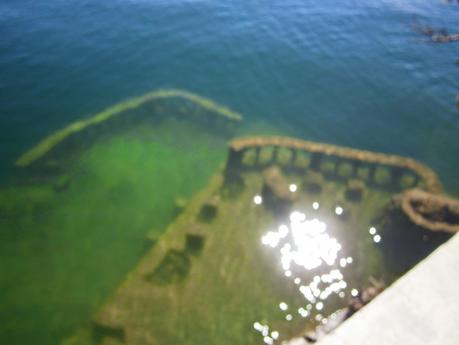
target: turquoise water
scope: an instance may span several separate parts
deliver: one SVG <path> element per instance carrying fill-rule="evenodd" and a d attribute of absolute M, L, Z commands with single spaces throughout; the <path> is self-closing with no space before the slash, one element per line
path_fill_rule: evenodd
<path fill-rule="evenodd" d="M 307 1 L 291 0 L 279 2 L 241 1 L 224 2 L 179 0 L 167 1 L 128 0 L 106 1 L 1 1 L 0 8 L 0 140 L 0 162 L 3 177 L 16 157 L 46 135 L 76 119 L 93 113 L 118 101 L 161 87 L 183 88 L 211 98 L 244 114 L 248 120 L 264 120 L 295 136 L 346 145 L 414 156 L 436 169 L 452 192 L 459 195 L 459 184 L 455 181 L 459 168 L 458 116 L 454 99 L 459 87 L 459 68 L 454 65 L 459 53 L 458 44 L 434 45 L 419 42 L 422 38 L 410 27 L 414 17 L 420 22 L 454 31 L 459 28 L 459 6 L 444 4 L 440 1 L 379 0 L 359 1 Z"/>
<path fill-rule="evenodd" d="M 78 119 L 93 114 L 110 105 L 157 88 L 171 87 L 185 89 L 207 97 L 245 115 L 241 132 L 279 132 L 307 139 L 411 156 L 429 165 L 439 173 L 449 193 L 459 196 L 459 140 L 459 114 L 455 106 L 455 96 L 459 91 L 459 68 L 454 64 L 459 56 L 459 44 L 434 45 L 423 42 L 423 38 L 412 30 L 413 20 L 430 25 L 459 31 L 459 6 L 443 4 L 439 1 L 308 1 L 288 0 L 280 2 L 243 1 L 221 2 L 192 0 L 152 1 L 145 0 L 105 1 L 48 1 L 44 3 L 20 0 L 0 2 L 0 174 L 3 184 L 15 175 L 14 162 L 17 157 L 47 135 Z M 103 231 L 93 236 L 88 228 L 86 242 L 75 243 L 74 253 L 85 247 L 87 257 L 88 282 L 102 274 L 91 263 L 94 247 L 99 244 L 107 246 L 104 259 L 97 264 L 104 267 L 111 262 L 110 251 L 121 243 L 132 240 L 133 245 L 125 244 L 122 248 L 131 252 L 116 258 L 117 267 L 87 292 L 85 282 L 79 280 L 82 269 L 69 252 L 64 263 L 49 268 L 49 263 L 59 262 L 51 250 L 68 251 L 70 246 L 65 242 L 79 237 L 78 229 L 60 235 L 20 232 L 16 229 L 2 228 L 2 255 L 0 295 L 0 320 L 9 320 L 8 328 L 0 326 L 0 342 L 11 344 L 45 344 L 56 342 L 82 324 L 83 317 L 96 309 L 143 252 L 143 228 L 127 236 L 120 226 L 110 237 L 110 246 L 104 242 Z M 220 152 L 210 154 L 200 145 L 200 162 L 207 157 L 210 167 L 202 169 L 201 186 L 222 157 Z M 47 284 L 48 275 L 41 275 L 40 267 L 46 267 L 57 287 Z M 168 149 L 151 145 L 160 158 L 168 156 Z M 119 175 L 113 174 L 122 188 L 124 170 L 119 169 Z M 8 296 L 29 296 L 19 304 Z M 135 144 L 139 154 L 131 158 L 141 157 L 147 149 Z M 170 212 L 173 196 L 170 192 L 165 212 Z M 25 268 L 14 275 L 6 266 Z M 72 267 L 72 279 L 66 279 L 66 266 Z M 180 181 L 180 173 L 170 177 L 171 184 Z M 137 200 L 143 198 L 136 189 Z M 169 161 L 168 166 L 181 167 Z M 192 175 L 182 180 L 193 181 Z M 34 254 L 44 247 L 44 253 Z"/>

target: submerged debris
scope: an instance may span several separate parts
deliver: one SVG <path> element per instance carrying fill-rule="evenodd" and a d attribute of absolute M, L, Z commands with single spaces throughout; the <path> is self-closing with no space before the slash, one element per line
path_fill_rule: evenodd
<path fill-rule="evenodd" d="M 306 344 L 311 343 L 315 343 L 327 334 L 331 333 L 335 329 L 343 322 L 350 317 L 356 312 L 361 309 L 383 291 L 385 287 L 385 283 L 370 276 L 369 285 L 356 295 L 351 297 L 346 308 L 344 308 L 334 313 L 328 320 L 328 322 L 319 326 L 313 331 L 306 333 L 303 338 L 304 338 Z M 293 343 L 289 342 L 288 345 L 293 345 L 300 344 L 297 338 Z"/>
<path fill-rule="evenodd" d="M 417 23 L 413 25 L 414 30 L 419 33 L 430 38 L 430 41 L 434 43 L 448 43 L 452 42 L 459 41 L 459 33 L 450 34 L 446 29 L 441 29 L 435 28 Z"/>
<path fill-rule="evenodd" d="M 275 166 L 267 169 L 263 172 L 263 182 L 262 197 L 266 205 L 272 209 L 281 211 L 289 208 L 293 202 L 297 199 L 297 194 L 292 191 L 288 182 L 278 167 Z"/>

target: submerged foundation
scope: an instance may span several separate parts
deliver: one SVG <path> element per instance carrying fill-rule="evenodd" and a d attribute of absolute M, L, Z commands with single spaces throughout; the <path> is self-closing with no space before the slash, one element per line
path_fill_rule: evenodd
<path fill-rule="evenodd" d="M 3 313 L 1 338 L 8 343 L 58 344 L 75 329 L 88 323 L 90 317 L 108 297 L 149 248 L 144 239 L 147 233 L 156 240 L 175 216 L 174 200 L 178 197 L 188 199 L 207 184 L 209 178 L 225 162 L 226 142 L 232 136 L 241 119 L 240 115 L 206 99 L 185 91 L 153 91 L 147 95 L 115 105 L 87 119 L 79 121 L 51 135 L 18 159 L 15 174 L 7 181 L 3 180 L 0 189 L 0 260 L 2 264 L 0 304 Z"/>
<path fill-rule="evenodd" d="M 442 189 L 434 171 L 411 159 L 282 137 L 253 137 L 232 140 L 226 167 L 214 176 L 208 186 L 193 198 L 93 319 L 93 328 L 79 332 L 65 344 L 253 344 L 257 343 L 274 344 L 301 338 L 303 342 L 317 341 L 321 333 L 328 332 L 371 300 L 379 292 L 450 236 L 443 233 L 422 233 L 415 223 L 387 223 L 387 210 L 393 196 L 407 189 L 417 187 L 437 193 Z M 393 249 L 404 253 L 397 256 L 397 265 L 392 265 Z"/>
<path fill-rule="evenodd" d="M 58 292 L 66 291 L 68 300 L 76 301 L 100 292 L 107 279 L 104 298 L 94 298 L 84 311 L 92 320 L 64 341 L 64 345 L 153 344 L 279 344 L 297 339 L 314 342 L 352 315 L 449 237 L 457 228 L 457 202 L 441 196 L 442 186 L 434 171 L 413 159 L 278 136 L 261 136 L 232 139 L 243 116 L 211 101 L 184 91 L 168 90 L 153 92 L 117 105 L 51 135 L 18 159 L 18 184 L 0 192 L 2 225 L 42 234 L 43 247 L 35 243 L 30 247 L 57 254 L 62 263 L 51 276 Z M 63 284 L 72 265 L 80 268 L 69 286 Z M 103 278 L 84 274 L 94 269 L 98 276 L 105 266 L 112 272 Z M 90 294 L 83 293 L 93 282 L 96 286 Z M 46 231 L 59 228 L 58 236 Z M 127 248 L 131 241 L 136 243 L 136 249 Z M 173 132 L 175 137 L 164 135 Z"/>

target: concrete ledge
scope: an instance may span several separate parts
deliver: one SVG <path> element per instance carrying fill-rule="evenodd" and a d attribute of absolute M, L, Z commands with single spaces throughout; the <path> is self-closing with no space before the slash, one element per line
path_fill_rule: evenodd
<path fill-rule="evenodd" d="M 459 344 L 459 301 L 456 294 L 459 286 L 459 236 L 454 236 L 392 285 L 367 306 L 341 325 L 332 333 L 321 340 L 318 345 L 364 345 L 372 344 L 377 345 L 410 344 L 430 344 L 455 345 Z"/>

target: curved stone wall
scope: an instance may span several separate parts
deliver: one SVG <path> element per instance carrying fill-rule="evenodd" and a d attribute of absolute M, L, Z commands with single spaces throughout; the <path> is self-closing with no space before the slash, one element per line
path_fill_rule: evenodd
<path fill-rule="evenodd" d="M 64 141 L 79 133 L 86 131 L 105 124 L 110 120 L 123 114 L 141 107 L 146 106 L 155 101 L 171 99 L 179 99 L 187 101 L 200 108 L 211 112 L 222 121 L 239 122 L 242 120 L 242 116 L 226 107 L 216 103 L 211 100 L 183 90 L 168 89 L 170 90 L 157 90 L 136 98 L 133 98 L 105 109 L 92 117 L 75 122 L 64 128 L 50 135 L 44 139 L 34 147 L 26 152 L 16 161 L 16 165 L 20 167 L 25 167 L 38 160 Z M 180 112 L 181 108 L 176 110 Z"/>
<path fill-rule="evenodd" d="M 307 168 L 313 170 L 320 170 L 321 162 L 327 159 L 332 158 L 336 163 L 337 171 L 342 164 L 350 164 L 352 168 L 351 177 L 357 175 L 357 170 L 363 166 L 369 168 L 369 180 L 374 179 L 375 170 L 381 167 L 385 167 L 389 170 L 391 183 L 400 185 L 401 180 L 405 174 L 411 175 L 414 179 L 413 187 L 418 185 L 421 179 L 425 189 L 432 193 L 440 193 L 442 190 L 442 186 L 435 172 L 423 164 L 413 159 L 394 155 L 390 155 L 320 143 L 292 138 L 275 136 L 258 136 L 254 137 L 239 138 L 232 141 L 229 146 L 229 153 L 226 170 L 226 173 L 228 177 L 249 168 L 243 162 L 244 154 L 249 150 L 255 149 L 255 166 L 257 164 L 261 149 L 270 147 L 273 150 L 272 155 L 272 162 L 277 160 L 277 153 L 279 149 L 288 149 L 291 153 L 291 157 L 290 162 L 293 166 L 300 152 L 305 152 L 309 154 L 309 163 Z"/>
<path fill-rule="evenodd" d="M 442 195 L 428 193 L 421 190 L 415 189 L 404 192 L 401 196 L 399 200 L 402 211 L 413 223 L 427 230 L 438 232 L 439 231 L 453 233 L 459 232 L 459 201 Z"/>

